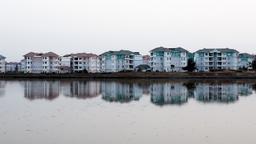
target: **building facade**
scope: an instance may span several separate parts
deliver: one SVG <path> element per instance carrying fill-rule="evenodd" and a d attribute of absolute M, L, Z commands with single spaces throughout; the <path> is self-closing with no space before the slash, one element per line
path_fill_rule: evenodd
<path fill-rule="evenodd" d="M 252 68 L 252 63 L 254 59 L 254 56 L 247 53 L 240 53 L 238 57 L 238 65 L 239 69 L 246 69 L 251 70 Z"/>
<path fill-rule="evenodd" d="M 0 56 L 0 73 L 5 73 L 5 65 L 6 61 L 4 60 L 7 58 L 1 55 Z"/>
<path fill-rule="evenodd" d="M 44 53 L 37 53 L 31 52 L 25 55 L 24 56 L 24 60 L 22 60 L 22 66 L 21 66 L 25 73 L 59 73 L 60 69 L 59 70 L 60 64 L 60 60 L 58 55 L 52 52 Z"/>
<path fill-rule="evenodd" d="M 180 72 L 184 70 L 182 68 L 187 66 L 187 62 L 189 57 L 189 52 L 183 48 L 179 47 L 175 48 L 169 48 L 159 47 L 150 51 L 150 56 L 151 60 L 150 61 L 150 65 L 153 71 L 156 72 Z"/>
<path fill-rule="evenodd" d="M 135 67 L 142 64 L 143 63 L 143 59 L 139 52 L 133 52 L 126 50 L 121 50 L 119 51 L 109 51 L 104 53 L 100 55 L 101 64 L 100 65 L 101 72 L 112 72 L 129 71 L 133 71 Z"/>
<path fill-rule="evenodd" d="M 52 52 L 47 52 L 49 53 L 46 53 L 42 55 L 43 63 L 43 73 L 59 73 L 60 71 L 60 56 Z"/>
<path fill-rule="evenodd" d="M 95 55 L 97 54 L 87 53 L 78 53 L 76 54 L 71 54 L 71 67 L 73 72 L 81 72 L 86 70 L 87 72 L 92 73 L 96 73 L 100 71 L 100 61 L 99 56 Z"/>
<path fill-rule="evenodd" d="M 63 73 L 71 73 L 72 71 L 71 65 L 71 61 L 72 57 L 71 54 L 66 54 L 68 55 L 65 55 L 61 57 L 60 58 L 60 72 Z"/>
<path fill-rule="evenodd" d="M 10 72 L 15 72 L 16 73 L 21 71 L 21 63 L 13 62 L 7 62 L 5 65 L 5 70 L 7 73 Z"/>
<path fill-rule="evenodd" d="M 197 70 L 198 71 L 205 71 L 224 70 L 237 70 L 238 68 L 238 55 L 240 53 L 236 50 L 227 48 L 218 48 L 208 49 L 204 48 L 204 49 L 199 50 L 194 53 L 194 60 L 196 64 Z"/>
<path fill-rule="evenodd" d="M 148 55 L 144 55 L 143 58 L 143 64 L 145 65 L 149 65 L 150 67 L 150 56 Z"/>

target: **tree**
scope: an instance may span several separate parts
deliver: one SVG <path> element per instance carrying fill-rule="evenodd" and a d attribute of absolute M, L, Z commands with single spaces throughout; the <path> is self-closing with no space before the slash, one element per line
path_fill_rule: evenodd
<path fill-rule="evenodd" d="M 252 62 L 252 66 L 253 70 L 256 70 L 256 57 Z"/>
<path fill-rule="evenodd" d="M 189 58 L 187 64 L 187 66 L 182 68 L 184 69 L 182 70 L 188 70 L 186 71 L 193 72 L 196 68 L 196 64 L 192 58 Z"/>

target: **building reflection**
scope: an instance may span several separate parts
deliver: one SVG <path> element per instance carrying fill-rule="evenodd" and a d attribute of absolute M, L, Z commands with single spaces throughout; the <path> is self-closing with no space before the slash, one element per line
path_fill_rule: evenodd
<path fill-rule="evenodd" d="M 4 81 L 0 81 L 0 97 L 4 96 L 5 95 L 5 91 L 6 83 L 8 82 Z"/>
<path fill-rule="evenodd" d="M 96 97 L 100 95 L 100 82 L 96 81 L 70 81 L 66 82 L 63 82 L 61 86 L 62 88 L 62 92 L 64 96 L 71 97 L 75 97 L 81 99 L 91 98 Z"/>
<path fill-rule="evenodd" d="M 150 88 L 151 100 L 152 103 L 160 106 L 164 105 L 173 104 L 180 105 L 188 102 L 188 99 L 192 98 L 200 102 L 208 103 L 212 102 L 223 103 L 229 103 L 236 102 L 239 98 L 239 96 L 248 96 L 253 94 L 253 90 L 254 86 L 252 83 L 232 83 L 222 82 L 224 83 L 216 82 L 206 82 L 202 83 L 190 82 L 167 82 L 163 83 L 152 83 Z"/>
<path fill-rule="evenodd" d="M 253 94 L 253 84 L 247 83 L 239 83 L 238 86 L 238 94 L 241 96 L 248 96 Z"/>
<path fill-rule="evenodd" d="M 208 103 L 214 102 L 219 103 L 230 103 L 238 101 L 240 96 L 247 96 L 252 95 L 256 88 L 256 84 L 247 82 L 220 82 L 216 81 L 212 82 L 197 82 L 189 81 L 191 82 L 168 81 L 142 81 L 138 82 L 126 81 L 111 81 L 107 80 L 103 81 L 89 81 L 70 80 L 66 81 L 27 81 L 23 82 L 24 86 L 24 94 L 26 98 L 31 100 L 38 99 L 45 99 L 52 100 L 56 98 L 61 94 L 67 97 L 73 97 L 81 99 L 94 98 L 100 95 L 104 101 L 112 102 L 127 103 L 133 101 L 137 101 L 144 95 L 150 95 L 150 99 L 151 103 L 159 106 L 170 105 L 181 105 L 187 103 L 189 99 L 194 99 L 199 102 Z M 6 82 L 4 81 L 0 81 L 0 96 L 4 95 Z"/>
<path fill-rule="evenodd" d="M 227 83 L 229 84 L 223 83 L 199 83 L 196 87 L 195 92 L 194 92 L 196 100 L 203 102 L 215 102 L 228 103 L 237 101 L 239 97 L 238 89 L 238 85 L 234 83 Z"/>
<path fill-rule="evenodd" d="M 188 93 L 189 95 L 187 88 L 182 84 L 184 83 L 153 83 L 151 86 L 151 102 L 157 105 L 175 104 L 183 104 L 187 102 L 188 98 Z"/>
<path fill-rule="evenodd" d="M 60 86 L 60 82 L 58 81 L 25 81 L 24 84 L 24 92 L 25 98 L 32 100 L 39 99 L 43 99 L 52 100 L 58 97 L 59 96 Z"/>
<path fill-rule="evenodd" d="M 140 99 L 142 97 L 143 93 L 143 88 L 141 87 L 136 83 L 127 83 L 115 82 L 103 81 L 105 82 L 101 82 L 102 98 L 106 101 L 113 102 L 128 103 L 126 102 L 136 101 Z"/>

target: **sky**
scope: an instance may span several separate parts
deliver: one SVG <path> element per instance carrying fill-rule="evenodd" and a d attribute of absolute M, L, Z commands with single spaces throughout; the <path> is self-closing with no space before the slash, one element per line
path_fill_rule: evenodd
<path fill-rule="evenodd" d="M 38 52 L 45 52 L 52 51 L 62 55 L 70 53 L 83 52 L 90 52 L 100 54 L 109 50 L 115 50 L 126 49 L 134 51 L 138 51 L 142 54 L 148 54 L 151 49 L 161 46 L 168 47 L 182 47 L 192 52 L 202 48 L 234 48 L 241 52 L 256 53 L 256 0 L 0 0 L 0 54 L 6 56 L 8 61 L 17 61 L 21 60 L 23 55 L 31 51 Z"/>

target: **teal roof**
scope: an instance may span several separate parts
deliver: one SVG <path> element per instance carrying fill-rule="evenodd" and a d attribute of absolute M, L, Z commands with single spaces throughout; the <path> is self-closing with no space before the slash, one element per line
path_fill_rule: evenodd
<path fill-rule="evenodd" d="M 253 55 L 246 53 L 241 53 L 240 52 L 239 57 L 241 57 L 254 58 L 254 55 Z"/>
<path fill-rule="evenodd" d="M 1 55 L 0 54 L 0 59 L 6 59 L 6 57 L 5 57 Z"/>
<path fill-rule="evenodd" d="M 187 50 L 181 47 L 173 48 L 168 48 L 162 47 L 158 47 L 153 49 L 152 48 L 151 52 L 160 52 L 158 51 L 166 52 L 175 51 L 184 52 L 188 52 L 189 53 Z"/>
<path fill-rule="evenodd" d="M 221 52 L 228 52 L 239 53 L 237 50 L 228 48 L 203 48 L 205 49 L 201 49 L 195 52 L 195 53 L 199 53 L 204 52 L 205 53 L 210 52 L 216 50 L 220 51 Z"/>
<path fill-rule="evenodd" d="M 110 55 L 128 55 L 132 54 L 136 55 L 140 55 L 140 53 L 138 52 L 134 52 L 127 50 L 122 50 L 118 51 L 108 51 L 100 55 L 112 54 Z"/>

